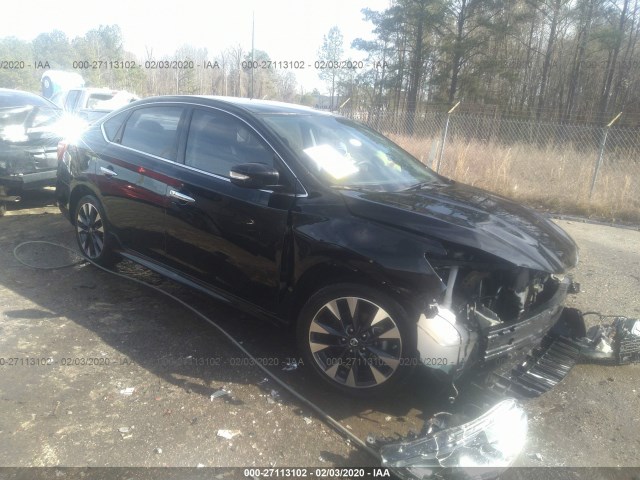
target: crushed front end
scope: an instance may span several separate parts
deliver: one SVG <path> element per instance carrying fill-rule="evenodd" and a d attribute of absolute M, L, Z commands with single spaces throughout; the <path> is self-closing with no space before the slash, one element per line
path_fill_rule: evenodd
<path fill-rule="evenodd" d="M 579 288 L 568 275 L 551 273 L 501 262 L 487 263 L 469 261 L 446 265 L 434 265 L 434 269 L 446 285 L 446 291 L 432 307 L 431 313 L 423 314 L 418 323 L 418 348 L 423 364 L 439 372 L 441 378 L 456 383 L 471 379 L 475 382 L 493 382 L 497 388 L 505 390 L 513 389 L 515 395 L 536 396 L 552 387 L 566 375 L 577 357 L 577 350 L 561 340 L 566 336 L 580 335 L 584 330 L 581 319 L 563 313 L 567 294 L 577 292 Z"/>

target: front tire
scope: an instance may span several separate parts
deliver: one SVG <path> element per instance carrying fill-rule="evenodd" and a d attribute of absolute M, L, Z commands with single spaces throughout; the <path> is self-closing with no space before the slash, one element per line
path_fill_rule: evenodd
<path fill-rule="evenodd" d="M 92 195 L 88 195 L 81 198 L 76 207 L 75 212 L 76 239 L 81 252 L 86 258 L 99 265 L 106 267 L 112 266 L 118 259 L 112 248 L 112 239 L 109 234 L 107 227 L 106 215 L 98 199 Z"/>
<path fill-rule="evenodd" d="M 410 375 L 416 362 L 416 325 L 410 322 L 407 314 L 400 304 L 387 295 L 370 287 L 352 284 L 337 284 L 321 289 L 312 296 L 300 312 L 297 328 L 297 340 L 299 349 L 305 361 L 321 379 L 333 387 L 346 393 L 359 396 L 384 394 L 395 388 Z"/>

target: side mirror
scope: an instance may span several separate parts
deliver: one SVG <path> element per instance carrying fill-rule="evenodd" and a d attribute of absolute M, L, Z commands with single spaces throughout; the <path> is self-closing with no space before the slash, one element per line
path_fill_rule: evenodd
<path fill-rule="evenodd" d="M 246 188 L 259 189 L 278 186 L 279 174 L 273 167 L 260 163 L 247 163 L 234 166 L 230 171 L 230 179 L 232 183 L 238 186 Z"/>

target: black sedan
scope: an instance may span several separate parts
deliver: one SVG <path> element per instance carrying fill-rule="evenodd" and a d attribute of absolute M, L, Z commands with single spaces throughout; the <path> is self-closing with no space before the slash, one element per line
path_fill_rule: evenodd
<path fill-rule="evenodd" d="M 18 90 L 0 89 L 0 216 L 5 212 L 5 202 L 18 201 L 21 191 L 55 185 L 57 165 L 57 146 L 63 135 L 60 130 L 62 110 L 51 102 L 35 94 Z"/>
<path fill-rule="evenodd" d="M 296 326 L 299 348 L 307 363 L 326 383 L 345 392 L 367 394 L 392 390 L 419 364 L 450 383 L 476 368 L 536 346 L 560 318 L 571 279 L 565 274 L 577 264 L 577 246 L 566 233 L 541 215 L 508 200 L 441 177 L 379 133 L 344 118 L 295 105 L 224 97 L 171 96 L 145 99 L 118 110 L 88 129 L 79 140 L 60 148 L 57 191 L 59 205 L 75 227 L 80 248 L 86 257 L 105 266 L 125 257 L 264 318 Z"/>

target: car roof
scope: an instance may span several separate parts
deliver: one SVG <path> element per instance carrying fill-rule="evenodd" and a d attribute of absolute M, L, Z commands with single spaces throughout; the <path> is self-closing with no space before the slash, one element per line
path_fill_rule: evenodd
<path fill-rule="evenodd" d="M 30 105 L 53 108 L 60 108 L 52 102 L 38 95 L 28 92 L 19 90 L 0 88 L 0 108 L 14 107 L 18 107 Z"/>
<path fill-rule="evenodd" d="M 141 102 L 155 103 L 159 101 L 170 102 L 183 102 L 192 103 L 196 101 L 201 104 L 213 106 L 230 106 L 247 112 L 253 114 L 296 114 L 326 116 L 332 116 L 333 114 L 311 108 L 306 106 L 282 102 L 266 100 L 236 97 L 201 95 L 176 95 L 174 96 L 161 96 L 145 98 Z"/>

